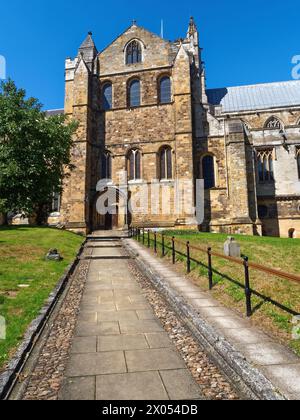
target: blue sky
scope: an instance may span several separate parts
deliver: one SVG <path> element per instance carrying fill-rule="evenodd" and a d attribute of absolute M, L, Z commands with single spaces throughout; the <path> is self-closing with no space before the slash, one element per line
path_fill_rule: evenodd
<path fill-rule="evenodd" d="M 250 0 L 179 1 L 153 0 L 149 2 L 116 0 L 104 3 L 100 0 L 53 0 L 44 3 L 39 0 L 16 0 L 3 2 L 1 6 L 0 43 L 0 55 L 5 56 L 7 64 L 7 75 L 16 81 L 19 86 L 25 88 L 28 94 L 39 98 L 46 108 L 51 109 L 63 107 L 64 89 L 64 61 L 67 56 L 74 56 L 88 31 L 92 30 L 98 50 L 102 49 L 127 28 L 134 18 L 140 25 L 156 33 L 160 33 L 160 20 L 164 20 L 165 38 L 172 40 L 185 36 L 190 15 L 194 16 L 198 25 L 203 53 L 203 57 L 206 63 L 208 87 L 219 87 L 275 81 L 290 80 L 292 67 L 291 60 L 294 55 L 300 55 L 299 0 L 274 0 L 270 1 Z"/>

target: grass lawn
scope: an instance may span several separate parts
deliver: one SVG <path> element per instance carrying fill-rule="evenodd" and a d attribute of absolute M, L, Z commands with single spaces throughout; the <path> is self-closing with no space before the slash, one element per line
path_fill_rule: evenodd
<path fill-rule="evenodd" d="M 277 238 L 233 235 L 241 245 L 242 254 L 248 256 L 250 261 L 291 273 L 300 275 L 300 239 L 283 239 Z M 300 356 L 300 340 L 292 340 L 292 320 L 293 316 L 258 297 L 252 295 L 252 301 L 254 312 L 252 319 L 253 323 L 264 329 L 266 333 L 274 336 L 283 343 L 289 346 Z M 244 284 L 244 268 L 222 259 L 213 257 L 213 268 L 219 273 L 214 273 L 214 281 L 215 285 L 211 295 L 227 306 L 245 315 L 245 297 L 244 290 L 228 280 L 223 276 L 227 276 Z M 278 302 L 288 308 L 300 313 L 300 284 L 282 279 L 250 269 L 250 276 L 252 289 Z M 223 253 L 223 245 L 229 235 L 178 231 L 170 231 L 165 234 L 173 236 L 205 249 L 209 246 L 215 251 Z M 192 272 L 189 276 L 192 281 L 204 290 L 208 290 L 207 265 L 207 255 L 193 250 L 190 255 L 204 264 L 203 266 L 192 263 Z M 176 268 L 184 273 L 186 269 L 186 259 L 180 255 L 176 257 L 178 261 Z M 186 252 L 185 246 L 176 246 L 179 251 Z M 168 259 L 172 255 L 169 250 Z M 166 241 L 167 246 L 172 244 Z M 158 241 L 160 242 L 160 235 Z"/>
<path fill-rule="evenodd" d="M 68 266 L 73 261 L 84 239 L 74 234 L 56 229 L 23 227 L 5 228 L 0 227 L 0 315 L 5 318 L 7 327 L 7 335 L 6 340 L 0 340 L 0 370 L 11 356 L 21 340 L 28 326 L 37 316 L 47 298 L 56 285 Z M 46 261 L 45 256 L 50 248 L 57 248 L 64 259 L 60 262 Z M 25 288 L 19 287 L 21 285 L 29 285 Z"/>

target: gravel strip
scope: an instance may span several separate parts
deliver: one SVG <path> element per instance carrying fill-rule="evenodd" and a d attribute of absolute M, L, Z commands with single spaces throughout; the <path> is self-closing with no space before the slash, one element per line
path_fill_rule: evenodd
<path fill-rule="evenodd" d="M 71 285 L 68 291 L 50 330 L 49 334 L 43 347 L 33 370 L 28 378 L 19 378 L 28 380 L 28 384 L 22 398 L 24 400 L 56 400 L 64 378 L 64 373 L 68 359 L 78 315 L 79 307 L 82 296 L 89 267 L 89 261 L 81 261 L 73 277 Z"/>
<path fill-rule="evenodd" d="M 220 371 L 218 367 L 212 363 L 198 342 L 194 338 L 179 318 L 162 297 L 147 278 L 140 272 L 133 261 L 129 261 L 129 268 L 143 290 L 146 297 L 153 308 L 155 315 L 159 318 L 170 338 L 183 358 L 193 377 L 200 386 L 204 396 L 210 400 L 238 400 L 239 396 L 224 375 Z"/>

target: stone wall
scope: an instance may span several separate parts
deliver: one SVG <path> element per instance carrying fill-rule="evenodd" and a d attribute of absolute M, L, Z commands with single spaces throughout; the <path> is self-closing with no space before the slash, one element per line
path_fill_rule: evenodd
<path fill-rule="evenodd" d="M 138 192 L 144 186 L 159 178 L 158 159 L 160 148 L 167 145 L 172 148 L 173 179 L 166 183 L 156 181 L 156 187 L 161 190 L 155 213 L 149 196 L 146 214 L 134 214 L 129 218 L 120 212 L 126 207 L 119 196 L 119 214 L 114 222 L 122 229 L 128 222 L 135 225 L 144 224 L 152 227 L 190 227 L 197 222 L 183 210 L 180 214 L 162 214 L 163 200 L 170 202 L 170 208 L 175 209 L 175 180 L 188 180 L 192 182 L 199 178 L 201 160 L 206 153 L 214 156 L 216 168 L 216 187 L 205 192 L 205 219 L 200 229 L 218 232 L 250 234 L 263 234 L 288 236 L 292 228 L 299 232 L 299 215 L 300 183 L 296 167 L 295 146 L 300 145 L 300 134 L 299 129 L 300 109 L 268 110 L 261 112 L 247 112 L 224 115 L 208 103 L 205 91 L 205 76 L 195 26 L 186 39 L 172 43 L 134 24 L 99 54 L 90 35 L 81 46 L 77 58 L 66 60 L 65 113 L 79 122 L 72 158 L 75 168 L 70 177 L 66 177 L 62 199 L 61 222 L 66 228 L 85 233 L 99 226 L 99 217 L 95 212 L 97 196 L 96 186 L 101 176 L 101 154 L 108 149 L 112 157 L 112 180 L 118 183 L 118 174 L 127 169 L 127 154 L 133 147 L 141 151 L 141 179 L 137 182 L 125 182 L 130 195 Z M 274 162 L 275 183 L 262 185 L 257 178 L 255 151 L 263 147 L 273 147 L 276 158 Z M 127 106 L 128 84 L 134 77 L 141 81 L 141 106 L 132 109 Z M 140 41 L 144 58 L 141 63 L 127 65 L 125 58 L 126 45 L 132 40 Z M 172 102 L 164 105 L 159 104 L 158 88 L 159 80 L 164 74 L 170 76 L 172 84 Z M 113 84 L 113 102 L 111 110 L 103 111 L 101 105 L 101 89 L 107 81 Z M 284 127 L 284 132 L 264 128 L 266 121 L 272 116 L 278 116 Z M 270 214 L 261 221 L 258 216 L 258 205 L 270 207 Z M 193 205 L 195 197 L 194 187 L 185 190 L 185 200 Z M 100 221 L 105 225 L 105 217 Z"/>

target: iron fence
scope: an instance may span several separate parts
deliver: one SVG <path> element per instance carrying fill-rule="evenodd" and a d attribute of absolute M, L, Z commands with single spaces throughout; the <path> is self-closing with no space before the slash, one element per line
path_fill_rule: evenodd
<path fill-rule="evenodd" d="M 152 244 L 155 254 L 158 254 L 158 245 L 161 245 L 161 256 L 164 258 L 167 254 L 167 250 L 171 252 L 172 263 L 176 265 L 176 255 L 179 255 L 186 260 L 186 270 L 189 275 L 191 272 L 191 263 L 193 262 L 199 265 L 203 265 L 207 267 L 208 287 L 210 291 L 214 288 L 213 274 L 216 273 L 233 282 L 239 287 L 244 288 L 245 297 L 246 313 L 247 317 L 251 317 L 254 313 L 252 303 L 252 294 L 266 301 L 295 316 L 299 316 L 299 313 L 270 298 L 251 288 L 250 277 L 250 269 L 256 270 L 263 273 L 271 275 L 300 284 L 300 276 L 264 266 L 258 263 L 250 262 L 247 256 L 240 258 L 230 257 L 217 252 L 213 251 L 211 247 L 203 248 L 193 245 L 188 241 L 184 241 L 179 239 L 174 236 L 170 236 L 163 233 L 152 232 L 148 229 L 142 228 L 130 228 L 129 236 L 146 245 L 150 249 Z M 244 284 L 217 271 L 213 266 L 213 257 L 219 258 L 243 267 L 244 275 Z M 207 265 L 204 265 L 202 261 L 193 258 L 192 251 L 196 251 L 206 255 Z M 186 251 L 182 252 L 176 245 L 180 245 L 185 247 Z M 170 245 L 166 245 L 166 239 L 170 241 Z"/>

